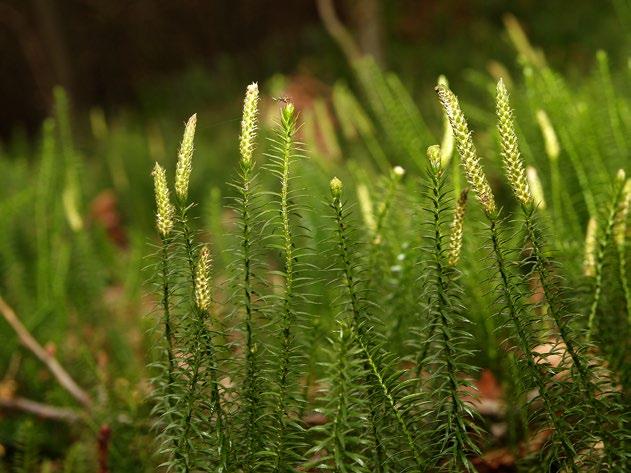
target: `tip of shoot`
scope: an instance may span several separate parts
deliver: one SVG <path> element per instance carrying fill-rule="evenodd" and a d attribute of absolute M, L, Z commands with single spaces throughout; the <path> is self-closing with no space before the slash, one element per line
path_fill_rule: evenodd
<path fill-rule="evenodd" d="M 335 177 L 331 179 L 330 184 L 330 189 L 331 193 L 334 198 L 339 198 L 341 194 L 343 185 L 342 186 L 342 182 L 339 178 Z"/>
<path fill-rule="evenodd" d="M 436 170 L 440 169 L 441 163 L 441 147 L 436 144 L 428 147 L 427 150 L 427 156 L 429 160 L 432 167 Z"/>

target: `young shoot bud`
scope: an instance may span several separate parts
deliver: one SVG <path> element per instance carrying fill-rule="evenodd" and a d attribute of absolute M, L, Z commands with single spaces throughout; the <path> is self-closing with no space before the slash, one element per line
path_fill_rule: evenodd
<path fill-rule="evenodd" d="M 186 124 L 181 144 L 179 149 L 175 177 L 175 193 L 180 203 L 187 202 L 190 177 L 192 169 L 192 160 L 194 149 L 194 141 L 197 119 L 197 115 L 193 114 L 189 119 Z"/>
<path fill-rule="evenodd" d="M 467 123 L 456 96 L 445 86 L 440 85 L 436 87 L 436 92 L 448 118 L 453 132 L 457 148 L 461 158 L 461 162 L 467 180 L 483 207 L 487 215 L 494 216 L 496 212 L 496 205 L 492 191 L 481 165 Z"/>
<path fill-rule="evenodd" d="M 397 165 L 397 166 L 394 167 L 392 171 L 394 177 L 399 180 L 405 175 L 405 169 L 402 167 Z"/>
<path fill-rule="evenodd" d="M 532 198 L 527 180 L 523 162 L 518 146 L 518 141 L 515 131 L 513 113 L 510 107 L 508 91 L 501 78 L 497 85 L 496 112 L 498 119 L 498 128 L 500 136 L 501 146 L 501 154 L 509 183 L 516 197 L 522 205 L 528 205 L 532 202 Z"/>
<path fill-rule="evenodd" d="M 626 178 L 626 174 L 623 168 L 619 169 L 616 175 L 617 186 L 618 185 L 623 185 L 625 182 Z"/>
<path fill-rule="evenodd" d="M 204 311 L 208 311 L 210 307 L 211 301 L 209 282 L 211 262 L 210 253 L 207 246 L 203 246 L 200 251 L 195 271 L 195 302 L 199 310 Z"/>
<path fill-rule="evenodd" d="M 335 177 L 331 179 L 330 184 L 330 189 L 332 197 L 336 200 L 340 199 L 342 190 L 342 181 L 336 177 Z"/>
<path fill-rule="evenodd" d="M 593 217 L 591 217 L 588 223 L 586 232 L 584 252 L 583 267 L 583 272 L 586 277 L 594 277 L 596 273 L 596 257 L 598 225 L 597 220 Z"/>
<path fill-rule="evenodd" d="M 168 185 L 167 186 L 166 174 L 165 170 L 156 162 L 152 173 L 154 180 L 154 186 L 156 205 L 156 225 L 159 233 L 162 238 L 167 238 L 172 231 L 174 223 L 173 219 L 174 209 L 170 201 Z"/>
<path fill-rule="evenodd" d="M 364 223 L 371 233 L 375 232 L 377 227 L 374 214 L 374 209 L 373 204 L 368 187 L 364 184 L 357 184 L 357 197 L 361 212 Z"/>
<path fill-rule="evenodd" d="M 241 161 L 242 165 L 248 168 L 252 165 L 252 158 L 255 145 L 258 117 L 258 108 L 259 92 L 257 83 L 252 83 L 247 87 L 246 94 L 244 101 L 243 114 L 241 124 L 241 131 L 239 143 Z"/>
<path fill-rule="evenodd" d="M 552 161 L 557 161 L 560 153 L 560 145 L 555 131 L 551 123 L 547 114 L 544 110 L 539 109 L 536 113 L 537 121 L 544 139 L 545 149 L 548 158 Z"/>
<path fill-rule="evenodd" d="M 281 119 L 283 124 L 283 128 L 289 128 L 292 124 L 295 119 L 295 107 L 292 102 L 287 102 L 283 107 L 281 111 Z"/>
<path fill-rule="evenodd" d="M 461 193 L 457 202 L 451 226 L 450 245 L 448 256 L 448 264 L 453 267 L 457 266 L 460 256 L 462 247 L 463 233 L 464 219 L 468 194 L 468 190 L 466 187 Z"/>
<path fill-rule="evenodd" d="M 441 151 L 441 166 L 444 170 L 448 165 L 452 157 L 454 146 L 454 136 L 449 121 L 448 117 L 445 112 L 443 115 L 443 135 L 440 147 Z M 447 88 L 449 87 L 448 82 L 445 76 L 441 75 L 438 79 L 438 85 L 441 85 Z"/>
<path fill-rule="evenodd" d="M 440 173 L 441 169 L 441 149 L 439 145 L 432 145 L 427 148 L 426 153 L 429 161 L 432 168 L 435 173 Z"/>
<path fill-rule="evenodd" d="M 542 184 L 540 180 L 536 169 L 532 166 L 527 166 L 526 170 L 526 174 L 528 182 L 529 187 L 532 195 L 533 202 L 539 209 L 544 209 L 546 206 Z"/>

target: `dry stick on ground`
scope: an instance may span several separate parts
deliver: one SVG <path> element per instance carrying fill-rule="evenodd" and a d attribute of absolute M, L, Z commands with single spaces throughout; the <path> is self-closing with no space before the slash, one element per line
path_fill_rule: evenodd
<path fill-rule="evenodd" d="M 4 399 L 0 398 L 0 408 L 16 410 L 27 412 L 43 419 L 67 422 L 72 423 L 77 422 L 82 419 L 82 414 L 72 409 L 57 407 L 44 404 L 24 398 L 16 397 L 17 398 Z"/>
<path fill-rule="evenodd" d="M 88 410 L 92 407 L 92 401 L 90 397 L 74 380 L 58 361 L 55 357 L 42 347 L 21 322 L 12 308 L 11 308 L 0 295 L 0 312 L 5 319 L 17 334 L 22 344 L 44 363 L 60 384 L 64 388 L 80 403 Z"/>

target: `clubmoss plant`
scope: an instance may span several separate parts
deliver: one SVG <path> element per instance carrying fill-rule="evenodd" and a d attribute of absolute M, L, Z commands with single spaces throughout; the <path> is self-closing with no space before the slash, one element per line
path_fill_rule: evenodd
<path fill-rule="evenodd" d="M 179 295 L 183 300 L 179 307 L 183 312 L 180 316 L 178 336 L 183 342 L 178 355 L 185 364 L 180 370 L 181 394 L 178 401 L 178 410 L 184 413 L 183 422 L 179 436 L 178 456 L 184 464 L 184 471 L 194 471 L 200 460 L 199 453 L 205 442 L 200 433 L 198 425 L 204 422 L 199 407 L 204 401 L 206 377 L 210 371 L 206 354 L 207 329 L 206 324 L 207 312 L 201 308 L 197 302 L 203 288 L 197 288 L 197 282 L 205 279 L 197 277 L 200 269 L 197 264 L 198 254 L 202 254 L 195 242 L 196 235 L 190 229 L 189 212 L 193 205 L 188 202 L 188 193 L 194 148 L 194 141 L 197 118 L 195 113 L 187 121 L 178 153 L 174 183 L 177 214 L 176 225 L 178 249 L 177 258 L 184 263 L 179 276 L 183 277 Z"/>
<path fill-rule="evenodd" d="M 158 382 L 161 389 L 161 401 L 158 405 L 167 422 L 171 422 L 173 398 L 172 391 L 175 379 L 174 328 L 171 313 L 171 273 L 170 264 L 171 256 L 170 251 L 172 232 L 174 224 L 174 208 L 170 201 L 170 193 L 168 187 L 165 170 L 156 162 L 153 173 L 156 208 L 156 226 L 161 239 L 160 259 L 161 299 L 162 320 L 166 357 L 165 379 Z M 174 455 L 173 448 L 175 444 L 174 440 L 167 437 L 162 442 L 163 452 L 170 456 Z"/>
<path fill-rule="evenodd" d="M 453 92 L 443 85 L 438 85 L 436 89 L 439 99 L 448 118 L 453 132 L 457 148 L 459 152 L 463 169 L 467 180 L 481 204 L 487 216 L 492 217 L 496 216 L 497 209 L 494 197 L 486 176 L 483 171 L 465 118 L 459 106 L 458 101 Z"/>
<path fill-rule="evenodd" d="M 239 462 L 244 471 L 253 471 L 256 465 L 255 459 L 263 444 L 262 426 L 260 422 L 264 403 L 261 373 L 258 359 L 261 347 L 256 335 L 255 315 L 260 313 L 261 301 L 257 300 L 256 287 L 258 283 L 255 271 L 258 264 L 256 247 L 260 232 L 261 223 L 260 216 L 260 194 L 256 186 L 254 151 L 257 137 L 259 92 L 257 83 L 252 83 L 247 88 L 244 102 L 239 143 L 240 159 L 240 170 L 238 180 L 234 185 L 237 193 L 233 206 L 238 216 L 239 246 L 237 263 L 238 278 L 236 295 L 240 298 L 239 309 L 243 316 L 245 370 L 242 383 L 241 413 L 244 418 L 243 423 L 242 442 L 244 446 Z"/>
<path fill-rule="evenodd" d="M 589 418 L 588 425 L 597 441 L 611 440 L 607 430 L 611 428 L 610 422 L 604 422 L 610 412 L 616 410 L 618 405 L 596 400 L 597 394 L 602 394 L 602 383 L 594 378 L 596 374 L 592 368 L 592 362 L 585 356 L 586 348 L 578 336 L 572 329 L 570 323 L 571 317 L 567 310 L 567 303 L 564 299 L 559 279 L 555 275 L 554 264 L 545 252 L 543 234 L 537 213 L 541 206 L 542 197 L 536 198 L 531 190 L 541 189 L 536 180 L 534 186 L 524 186 L 523 177 L 523 163 L 519 150 L 508 92 L 500 79 L 497 88 L 497 114 L 503 161 L 511 188 L 520 205 L 526 229 L 526 242 L 530 247 L 534 264 L 533 271 L 542 288 L 548 314 L 553 321 L 563 348 L 569 356 L 570 369 L 575 371 L 575 382 L 566 386 L 577 392 L 578 416 Z M 528 273 L 528 260 L 523 262 L 524 270 Z M 606 447 L 612 447 L 608 441 Z"/>
<path fill-rule="evenodd" d="M 400 166 L 396 166 L 391 169 L 390 175 L 382 201 L 378 205 L 376 210 L 374 232 L 373 243 L 378 246 L 382 243 L 382 234 L 390 209 L 394 202 L 399 185 L 405 174 L 405 169 Z"/>
<path fill-rule="evenodd" d="M 456 267 L 460 258 L 464 231 L 464 220 L 468 195 L 468 188 L 466 188 L 461 191 L 458 201 L 457 201 L 450 230 L 450 242 L 449 249 L 448 264 L 453 267 Z"/>
<path fill-rule="evenodd" d="M 595 332 L 596 315 L 602 296 L 603 274 L 606 252 L 613 239 L 613 233 L 621 199 L 624 193 L 625 184 L 626 178 L 624 170 L 620 169 L 615 179 L 606 219 L 602 233 L 597 238 L 594 266 L 594 280 L 593 296 L 588 317 L 587 336 L 590 340 Z"/>
<path fill-rule="evenodd" d="M 447 300 L 445 293 L 448 283 L 448 278 L 443 270 L 442 261 L 445 250 L 444 245 L 444 235 L 442 231 L 443 220 L 446 212 L 445 203 L 446 199 L 444 187 L 445 186 L 440 147 L 439 145 L 433 145 L 427 148 L 427 156 L 429 164 L 428 171 L 430 182 L 428 192 L 428 198 L 431 204 L 429 223 L 431 237 L 429 247 L 426 251 L 429 255 L 430 265 L 434 270 L 432 276 L 433 283 L 431 287 L 427 312 L 429 316 L 429 322 L 422 332 L 427 334 L 416 359 L 416 376 L 420 379 L 421 373 L 440 318 L 440 311 L 433 306 L 438 305 L 438 309 L 442 309 Z"/>
<path fill-rule="evenodd" d="M 300 422 L 295 417 L 301 410 L 297 379 L 303 375 L 303 357 L 299 355 L 295 332 L 299 326 L 303 326 L 308 322 L 301 320 L 303 315 L 299 304 L 307 302 L 304 291 L 308 281 L 304 275 L 306 251 L 303 247 L 304 239 L 304 225 L 300 225 L 302 208 L 299 203 L 300 197 L 299 190 L 295 188 L 295 169 L 302 156 L 300 146 L 295 140 L 298 116 L 295 106 L 290 102 L 282 107 L 275 137 L 270 140 L 272 150 L 267 154 L 271 161 L 269 169 L 279 179 L 280 191 L 273 194 L 273 200 L 279 211 L 280 217 L 276 226 L 279 234 L 278 241 L 273 243 L 273 250 L 279 250 L 282 261 L 282 270 L 277 273 L 282 280 L 278 302 L 280 341 L 278 345 L 276 376 L 271 429 L 267 434 L 271 441 L 266 446 L 264 458 L 269 460 L 268 464 L 261 464 L 261 469 L 266 467 L 275 472 L 285 472 L 294 471 L 291 465 L 303 458 L 300 449 L 302 444 L 301 435 L 303 428 Z"/>
<path fill-rule="evenodd" d="M 167 345 L 168 369 L 168 382 L 170 385 L 173 381 L 174 362 L 172 345 L 173 329 L 171 324 L 170 309 L 169 264 L 169 247 L 171 240 L 171 235 L 173 228 L 174 209 L 170 201 L 169 192 L 167 183 L 165 170 L 156 162 L 153 172 L 156 204 L 156 225 L 162 241 L 161 256 L 162 300 L 162 306 L 164 321 L 164 335 Z"/>
<path fill-rule="evenodd" d="M 513 121 L 513 113 L 510 107 L 508 91 L 501 78 L 497 85 L 497 102 L 496 112 L 498 119 L 498 128 L 500 137 L 501 149 L 501 154 L 508 179 L 512 189 L 516 197 L 523 206 L 529 206 L 532 202 L 532 197 L 519 149 Z"/>
<path fill-rule="evenodd" d="M 330 182 L 331 200 L 330 206 L 334 213 L 335 229 L 338 251 L 339 270 L 342 276 L 341 284 L 344 289 L 351 326 L 364 360 L 364 368 L 367 373 L 368 395 L 372 403 L 370 416 L 375 444 L 376 471 L 382 471 L 386 464 L 386 458 L 391 457 L 392 453 L 387 454 L 388 447 L 381 433 L 383 419 L 379 415 L 381 405 L 385 416 L 391 416 L 399 428 L 399 448 L 403 446 L 415 471 L 424 471 L 423 455 L 416 435 L 412 413 L 420 397 L 417 393 L 402 396 L 408 388 L 408 383 L 402 382 L 398 379 L 402 373 L 393 369 L 394 357 L 384 352 L 376 330 L 376 321 L 371 314 L 361 291 L 361 286 L 365 283 L 356 275 L 359 270 L 355 252 L 357 244 L 351 236 L 347 221 L 349 217 L 342 201 L 342 181 L 334 177 Z"/>
<path fill-rule="evenodd" d="M 405 170 L 400 166 L 395 166 L 390 171 L 376 206 L 370 214 L 367 226 L 370 233 L 369 239 L 371 244 L 368 247 L 367 265 L 369 274 L 366 280 L 366 291 L 378 291 L 373 285 L 378 279 L 380 272 L 384 271 L 384 264 L 387 260 L 384 251 L 388 248 L 384 239 L 384 233 L 387 229 L 388 219 L 391 214 L 391 209 L 397 198 L 397 193 L 400 188 L 402 180 L 405 174 Z M 362 205 L 362 200 L 358 197 L 363 216 L 364 212 Z M 366 223 L 366 216 L 363 221 Z"/>
<path fill-rule="evenodd" d="M 348 165 L 360 208 L 356 212 L 339 178 L 329 181 L 328 213 L 316 211 L 323 177 L 334 164 L 306 160 L 298 140 L 298 113 L 292 101 L 283 101 L 260 168 L 255 153 L 259 98 L 256 83 L 247 88 L 239 141 L 239 175 L 232 185 L 235 246 L 219 258 L 227 263 L 215 282 L 207 235 L 196 230 L 193 203 L 189 201 L 195 119 L 188 120 L 178 155 L 172 204 L 164 168 L 155 166 L 156 224 L 160 238 L 161 350 L 155 387 L 161 462 L 173 471 L 261 472 L 328 471 L 334 472 L 469 471 L 483 470 L 486 441 L 481 416 L 498 416 L 508 422 L 507 442 L 519 453 L 533 438 L 546 437 L 546 442 L 518 460 L 518 467 L 541 471 L 624 471 L 628 427 L 621 396 L 628 377 L 616 348 L 605 347 L 611 320 L 627 322 L 625 310 L 605 314 L 604 307 L 629 306 L 625 287 L 629 183 L 619 175 L 600 232 L 592 231 L 590 294 L 564 284 L 564 275 L 582 281 L 552 258 L 576 264 L 576 244 L 557 234 L 556 206 L 546 210 L 542 188 L 555 182 L 541 182 L 526 161 L 541 165 L 533 149 L 520 143 L 507 89 L 501 80 L 497 85 L 497 118 L 503 167 L 516 202 L 509 217 L 506 195 L 496 201 L 457 98 L 442 81 L 437 90 L 458 154 L 468 185 L 481 205 L 486 225 L 490 265 L 480 255 L 475 232 L 475 208 L 464 226 L 467 189 L 455 195 L 452 173 L 445 168 L 445 153 L 438 145 L 428 147 L 421 193 L 412 191 L 417 182 L 397 165 L 377 179 L 368 168 Z M 470 398 L 479 360 L 489 361 L 501 382 L 508 411 L 478 414 Z M 401 122 L 412 112 L 394 113 L 401 83 L 384 75 L 372 92 L 388 87 L 388 113 Z M 209 241 L 224 245 L 219 196 L 214 192 Z M 562 187 L 570 179 L 558 174 L 561 213 L 566 216 L 571 194 Z M 391 133 L 409 141 L 400 149 L 414 157 L 407 132 L 390 125 Z M 571 191 L 579 198 L 599 192 L 578 182 Z M 344 134 L 353 139 L 357 124 L 347 115 Z M 595 316 L 575 314 L 586 297 Z M 547 144 L 549 160 L 561 159 L 559 145 Z M 493 355 L 477 357 L 482 344 L 493 345 Z M 219 281 L 225 274 L 233 276 L 225 294 Z M 338 92 L 336 110 L 349 100 Z M 468 321 L 470 313 L 483 330 Z M 553 233 L 544 227 L 552 221 Z"/>
<path fill-rule="evenodd" d="M 363 369 L 362 356 L 361 351 L 354 339 L 354 333 L 347 322 L 339 322 L 339 327 L 333 341 L 334 355 L 326 367 L 328 376 L 322 382 L 330 388 L 326 403 L 321 412 L 331 420 L 322 426 L 315 427 L 314 431 L 321 434 L 323 438 L 308 452 L 314 459 L 307 463 L 306 467 L 316 467 L 321 471 L 366 473 L 370 472 L 371 443 L 364 435 L 365 423 L 363 417 L 368 416 L 369 411 L 365 397 L 361 391 L 362 384 L 367 374 Z M 379 470 L 380 466 L 374 467 Z"/>
<path fill-rule="evenodd" d="M 500 293 L 504 304 L 499 314 L 507 316 L 507 323 L 511 328 L 511 336 L 519 355 L 519 361 L 533 386 L 537 387 L 547 419 L 554 427 L 555 445 L 558 449 L 554 456 L 571 471 L 578 471 L 575 462 L 576 453 L 569 438 L 570 428 L 566 420 L 557 414 L 552 391 L 548 384 L 548 378 L 541 370 L 533 355 L 533 351 L 541 342 L 541 335 L 534 326 L 531 313 L 524 301 L 524 296 L 519 279 L 511 270 L 512 263 L 506 245 L 507 241 L 503 231 L 504 222 L 501 218 L 496 206 L 494 197 L 483 170 L 464 116 L 455 95 L 444 87 L 439 86 L 436 90 L 439 98 L 450 120 L 466 177 L 483 208 L 489 223 L 489 230 L 492 249 L 500 281 Z M 514 166 L 509 175 L 516 194 L 527 203 L 533 202 L 526 190 L 522 163 L 512 158 L 507 165 Z M 504 148 L 508 152 L 515 152 L 511 138 Z"/>
<path fill-rule="evenodd" d="M 192 206 L 188 203 L 188 192 L 190 177 L 192 170 L 192 161 L 194 149 L 194 139 L 197 120 L 197 115 L 193 114 L 187 121 L 178 153 L 175 176 L 175 186 L 177 217 L 177 225 L 179 233 L 184 250 L 184 256 L 188 265 L 188 271 L 193 293 L 195 292 L 195 252 L 194 235 L 191 233 L 188 213 Z"/>
<path fill-rule="evenodd" d="M 199 252 L 195 274 L 195 300 L 199 323 L 200 352 L 206 363 L 206 372 L 202 374 L 207 378 L 202 383 L 209 387 L 210 395 L 209 415 L 214 418 L 215 429 L 214 430 L 215 438 L 210 447 L 218 472 L 229 472 L 232 459 L 232 444 L 226 420 L 226 416 L 219 387 L 220 383 L 217 359 L 217 347 L 215 341 L 216 335 L 223 335 L 216 329 L 214 335 L 209 326 L 218 322 L 209 320 L 212 308 L 211 277 L 212 265 L 209 248 L 204 245 Z"/>
<path fill-rule="evenodd" d="M 468 331 L 469 321 L 464 317 L 460 297 L 461 291 L 457 283 L 458 274 L 455 265 L 458 258 L 456 248 L 462 242 L 456 237 L 455 247 L 449 249 L 446 244 L 448 237 L 447 230 L 449 222 L 449 195 L 439 145 L 429 146 L 427 153 L 429 184 L 427 192 L 431 205 L 427 210 L 429 232 L 426 251 L 428 255 L 430 271 L 427 311 L 429 323 L 425 330 L 428 334 L 420 352 L 417 369 L 419 376 L 421 367 L 429 371 L 429 379 L 423 382 L 434 401 L 435 406 L 431 424 L 433 429 L 432 438 L 442 439 L 439 450 L 432 454 L 432 462 L 447 471 L 476 470 L 468 457 L 479 452 L 471 436 L 476 431 L 473 420 L 475 409 L 463 401 L 462 394 L 470 386 L 463 376 L 471 375 L 475 369 L 464 361 L 471 354 L 466 347 L 468 341 L 472 336 Z M 461 235 L 466 191 L 455 216 L 455 232 Z M 454 266 L 449 263 L 450 256 L 454 256 Z"/>

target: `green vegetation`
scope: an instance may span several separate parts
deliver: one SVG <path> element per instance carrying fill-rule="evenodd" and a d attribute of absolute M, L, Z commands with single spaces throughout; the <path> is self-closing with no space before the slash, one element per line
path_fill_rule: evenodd
<path fill-rule="evenodd" d="M 97 161 L 84 158 L 72 137 L 67 97 L 58 88 L 54 116 L 44 123 L 36 158 L 18 144 L 0 155 L 0 311 L 8 323 L 2 325 L 0 405 L 7 420 L 0 427 L 3 472 L 66 471 L 284 472 L 301 471 L 367 472 L 499 471 L 500 466 L 528 471 L 628 471 L 631 313 L 629 269 L 631 182 L 627 175 L 631 145 L 630 68 L 613 68 L 602 50 L 596 55 L 594 72 L 577 83 L 566 80 L 530 45 L 517 24 L 510 24 L 524 77 L 471 82 L 488 99 L 475 105 L 459 100 L 441 76 L 432 109 L 423 114 L 398 76 L 365 57 L 353 61 L 357 89 L 340 81 L 333 86 L 330 103 L 319 101 L 303 112 L 289 99 L 272 101 L 254 82 L 246 88 L 239 139 L 231 139 L 240 160 L 220 163 L 229 185 L 217 188 L 206 183 L 218 151 L 203 140 L 204 119 L 193 114 L 186 123 L 178 152 L 166 152 L 161 132 L 151 126 L 144 134 L 106 121 L 98 110 L 91 114 Z M 481 380 L 494 380 L 493 395 Z M 499 465 L 497 451 L 511 459 Z"/>

